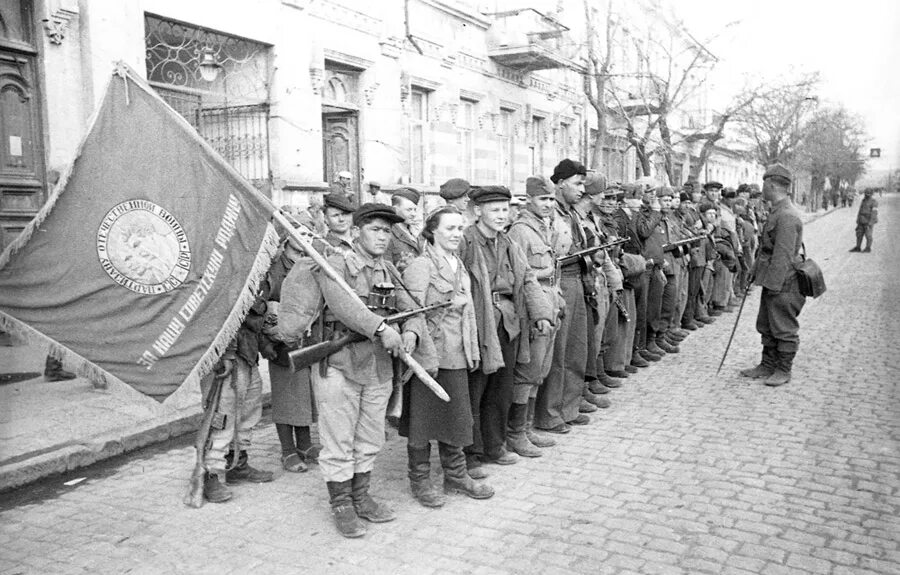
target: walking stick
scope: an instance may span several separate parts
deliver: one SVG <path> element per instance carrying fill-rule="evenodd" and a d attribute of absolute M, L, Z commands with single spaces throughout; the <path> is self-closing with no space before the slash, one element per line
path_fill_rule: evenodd
<path fill-rule="evenodd" d="M 733 326 L 726 348 L 716 372 L 716 376 L 720 372 L 728 353 L 734 337 L 742 312 L 745 303 L 749 295 L 752 284 L 751 282 L 746 289 Z"/>

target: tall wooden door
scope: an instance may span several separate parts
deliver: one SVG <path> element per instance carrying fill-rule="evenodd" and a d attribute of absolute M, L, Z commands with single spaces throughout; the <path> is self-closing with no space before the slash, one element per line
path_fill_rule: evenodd
<path fill-rule="evenodd" d="M 45 200 L 45 176 L 40 112 L 41 108 L 35 67 L 38 56 L 32 29 L 32 8 L 30 0 L 4 0 L 0 5 L 0 88 L 0 250 L 14 238 L 35 215 Z"/>
<path fill-rule="evenodd" d="M 352 188 L 358 195 L 360 188 L 359 148 L 358 135 L 358 117 L 355 111 L 334 113 L 322 113 L 323 123 L 324 180 L 334 184 L 336 172 L 347 171 L 352 174 Z"/>

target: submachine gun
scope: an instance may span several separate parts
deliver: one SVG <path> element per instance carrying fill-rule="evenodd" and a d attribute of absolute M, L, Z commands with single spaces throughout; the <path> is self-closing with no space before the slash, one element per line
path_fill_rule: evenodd
<path fill-rule="evenodd" d="M 582 258 L 586 258 L 601 250 L 609 249 L 627 242 L 628 238 L 620 238 L 610 242 L 588 248 L 557 258 L 556 262 L 559 267 L 573 264 L 582 260 Z"/>

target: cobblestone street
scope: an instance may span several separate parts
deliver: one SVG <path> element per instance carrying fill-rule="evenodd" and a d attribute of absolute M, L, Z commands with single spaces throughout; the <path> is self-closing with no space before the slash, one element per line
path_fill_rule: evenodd
<path fill-rule="evenodd" d="M 257 466 L 277 470 L 274 483 L 236 487 L 233 501 L 196 510 L 183 506 L 182 498 L 194 459 L 188 438 L 123 457 L 112 462 L 5 494 L 0 507 L 0 573 L 533 573 L 812 574 L 855 575 L 900 573 L 900 301 L 900 269 L 893 251 L 900 243 L 900 197 L 882 197 L 873 254 L 851 253 L 857 206 L 834 211 L 807 224 L 804 237 L 810 255 L 823 267 L 829 290 L 819 300 L 808 300 L 801 316 L 801 344 L 791 384 L 771 389 L 737 376 L 738 369 L 756 364 L 760 347 L 754 324 L 760 288 L 747 300 L 731 352 L 719 377 L 716 372 L 735 314 L 728 314 L 683 342 L 682 352 L 634 375 L 610 395 L 614 405 L 558 441 L 542 458 L 487 468 L 496 496 L 483 502 L 453 495 L 442 510 L 425 509 L 412 499 L 407 484 L 405 440 L 392 435 L 374 471 L 374 493 L 393 504 L 399 518 L 391 523 L 370 526 L 362 540 L 344 540 L 332 526 L 325 486 L 316 468 L 299 475 L 285 474 L 278 464 L 278 441 L 269 419 L 259 428 L 250 458 Z M 61 482 L 79 477 L 88 479 L 68 488 Z"/>

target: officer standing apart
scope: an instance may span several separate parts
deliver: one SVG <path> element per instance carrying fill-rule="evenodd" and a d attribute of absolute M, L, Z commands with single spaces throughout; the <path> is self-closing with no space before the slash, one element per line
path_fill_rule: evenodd
<path fill-rule="evenodd" d="M 764 175 L 763 197 L 771 203 L 772 208 L 760 237 L 760 254 L 753 273 L 754 283 L 763 287 L 756 327 L 761 336 L 763 348 L 761 362 L 754 368 L 741 370 L 741 376 L 757 379 L 766 378 L 764 383 L 769 386 L 779 386 L 790 382 L 792 365 L 799 343 L 799 328 L 798 317 L 805 303 L 805 297 L 800 293 L 794 265 L 799 263 L 803 228 L 799 213 L 788 196 L 792 176 L 790 171 L 779 163 L 769 167 Z"/>
<path fill-rule="evenodd" d="M 392 387 L 392 363 L 389 354 L 401 353 L 402 343 L 400 335 L 383 321 L 382 316 L 394 313 L 391 277 L 397 277 L 397 271 L 383 257 L 391 235 L 391 225 L 402 220 L 391 207 L 370 203 L 362 206 L 354 213 L 353 223 L 360 231 L 352 252 L 330 254 L 329 262 L 360 297 L 353 297 L 320 270 L 296 264 L 283 283 L 278 332 L 285 342 L 296 341 L 321 313 L 321 338 L 329 338 L 351 331 L 368 336 L 368 340 L 351 344 L 311 368 L 312 383 L 319 410 L 319 433 L 323 447 L 319 457 L 319 464 L 329 492 L 333 516 L 338 529 L 346 538 L 365 535 L 366 529 L 360 518 L 373 522 L 385 522 L 395 519 L 394 512 L 369 496 L 370 475 L 385 439 L 384 418 Z"/>
<path fill-rule="evenodd" d="M 871 248 L 874 224 L 877 223 L 878 207 L 878 202 L 873 198 L 874 188 L 866 188 L 864 191 L 864 197 L 860 204 L 857 217 L 856 238 L 856 246 L 849 251 L 854 252 L 871 252 Z M 864 250 L 861 250 L 863 236 L 866 240 L 866 246 Z"/>

